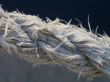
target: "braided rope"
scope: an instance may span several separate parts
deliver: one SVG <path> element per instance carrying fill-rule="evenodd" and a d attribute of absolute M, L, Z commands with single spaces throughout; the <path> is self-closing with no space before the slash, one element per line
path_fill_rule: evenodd
<path fill-rule="evenodd" d="M 109 51 L 110 47 L 109 45 L 110 43 L 110 39 L 107 35 L 103 35 L 99 37 L 98 35 L 88 31 L 85 28 L 84 29 L 80 23 L 80 27 L 74 26 L 76 25 L 71 25 L 70 23 L 64 24 L 61 20 L 57 19 L 55 21 L 51 21 L 48 17 L 46 21 L 44 21 L 36 16 L 22 14 L 18 12 L 6 12 L 0 7 L 0 54 L 4 54 L 5 53 L 18 56 L 20 58 L 24 59 L 29 62 L 35 64 L 58 64 L 63 65 L 73 71 L 78 73 L 80 77 L 81 76 L 85 76 L 93 78 L 94 77 L 106 75 L 110 76 L 110 55 Z"/>

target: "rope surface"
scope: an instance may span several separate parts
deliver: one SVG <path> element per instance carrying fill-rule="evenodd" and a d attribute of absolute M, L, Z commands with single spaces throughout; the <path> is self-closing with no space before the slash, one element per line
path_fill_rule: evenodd
<path fill-rule="evenodd" d="M 96 34 L 97 32 L 95 34 L 90 31 L 91 32 L 87 31 L 80 23 L 80 27 L 78 27 L 69 23 L 61 23 L 65 21 L 63 21 L 57 18 L 57 19 L 53 21 L 48 18 L 46 19 L 48 20 L 44 21 L 38 17 L 37 16 L 27 15 L 14 11 L 16 12 L 6 12 L 0 7 L 0 54 L 6 54 L 15 55 L 22 59 L 24 59 L 30 63 L 35 64 L 58 64 L 63 65 L 73 71 L 79 74 L 79 78 L 81 76 L 86 76 L 91 78 L 101 76 L 106 76 L 104 75 L 110 76 L 110 45 L 110 38 L 106 35 L 100 35 L 100 37 Z"/>

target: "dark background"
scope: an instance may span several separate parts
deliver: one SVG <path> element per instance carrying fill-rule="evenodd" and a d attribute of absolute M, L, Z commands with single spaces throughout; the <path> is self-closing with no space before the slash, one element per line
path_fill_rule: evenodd
<path fill-rule="evenodd" d="M 71 19 L 72 19 L 72 23 L 77 24 L 78 24 L 78 21 L 75 20 L 75 18 L 79 19 L 86 28 L 88 29 L 87 22 L 88 15 L 90 15 L 90 18 L 91 28 L 95 30 L 96 26 L 98 25 L 99 27 L 98 32 L 102 34 L 105 32 L 109 35 L 110 35 L 110 30 L 109 32 L 110 26 L 110 0 L 0 0 L 0 3 L 5 10 L 9 11 L 13 11 L 18 10 L 27 14 L 36 15 L 40 15 L 38 16 L 45 20 L 45 17 L 48 17 L 53 20 L 57 17 L 61 19 L 66 20 L 67 22 Z M 83 78 L 82 77 L 79 81 L 77 78 L 77 75 L 74 74 L 70 71 L 65 68 L 60 66 L 50 65 L 44 65 L 42 66 L 40 65 L 33 68 L 32 65 L 27 63 L 26 61 L 17 59 L 16 57 L 11 57 L 11 58 L 6 56 L 6 57 L 1 56 L 0 61 L 0 82 L 57 82 L 80 82 L 87 81 Z M 102 81 L 102 82 L 104 81 L 109 82 L 110 80 L 107 80 L 107 78 L 98 78 L 94 80 L 93 81 L 93 82 Z"/>
<path fill-rule="evenodd" d="M 87 19 L 89 14 L 90 16 L 90 22 L 93 29 L 95 29 L 98 24 L 99 28 L 98 32 L 103 33 L 103 31 L 107 32 L 110 36 L 109 32 L 110 24 L 110 0 L 0 0 L 0 1 L 3 6 L 3 8 L 9 11 L 13 11 L 18 10 L 21 12 L 23 12 L 27 14 L 38 15 L 42 18 L 49 17 L 49 18 L 54 20 L 57 16 L 58 17 L 61 19 L 65 19 L 63 20 L 70 21 L 68 20 L 73 19 L 72 23 L 78 24 L 77 23 L 79 22 L 75 20 L 75 18 L 79 19 L 83 24 L 83 27 L 84 25 L 87 29 Z"/>

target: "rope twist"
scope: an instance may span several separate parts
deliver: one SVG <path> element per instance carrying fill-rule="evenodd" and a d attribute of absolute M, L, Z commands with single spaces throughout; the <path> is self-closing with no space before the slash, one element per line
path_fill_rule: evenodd
<path fill-rule="evenodd" d="M 87 31 L 80 23 L 80 27 L 70 24 L 70 22 L 65 24 L 66 23 L 62 23 L 62 20 L 61 20 L 57 18 L 57 19 L 53 21 L 48 18 L 46 19 L 48 20 L 44 21 L 37 16 L 28 15 L 22 14 L 18 12 L 6 12 L 0 7 L 0 54 L 4 54 L 5 53 L 18 56 L 19 58 L 24 59 L 30 63 L 35 64 L 58 64 L 63 65 L 73 71 L 79 74 L 79 78 L 82 74 L 82 76 L 91 77 L 91 78 L 105 75 L 110 76 L 110 45 L 110 38 L 106 35 L 99 35 L 90 31 L 91 32 Z"/>

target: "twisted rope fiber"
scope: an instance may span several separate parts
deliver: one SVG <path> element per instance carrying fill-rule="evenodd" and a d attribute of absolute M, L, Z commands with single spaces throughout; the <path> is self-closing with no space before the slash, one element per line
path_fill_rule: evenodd
<path fill-rule="evenodd" d="M 110 38 L 106 35 L 102 35 L 98 36 L 96 31 L 95 35 L 93 32 L 89 31 L 87 31 L 80 23 L 80 27 L 78 27 L 69 23 L 62 23 L 62 20 L 61 20 L 57 18 L 57 19 L 53 21 L 48 18 L 46 19 L 48 20 L 44 21 L 37 16 L 27 15 L 23 14 L 16 11 L 14 12 L 8 12 L 4 11 L 0 6 L 0 54 L 7 54 L 16 55 L 16 56 L 29 62 L 29 63 L 36 64 L 58 64 L 63 65 L 73 71 L 79 74 L 79 76 L 84 76 L 94 78 L 92 77 L 105 76 L 110 76 L 110 45 L 109 47 L 110 42 Z"/>

